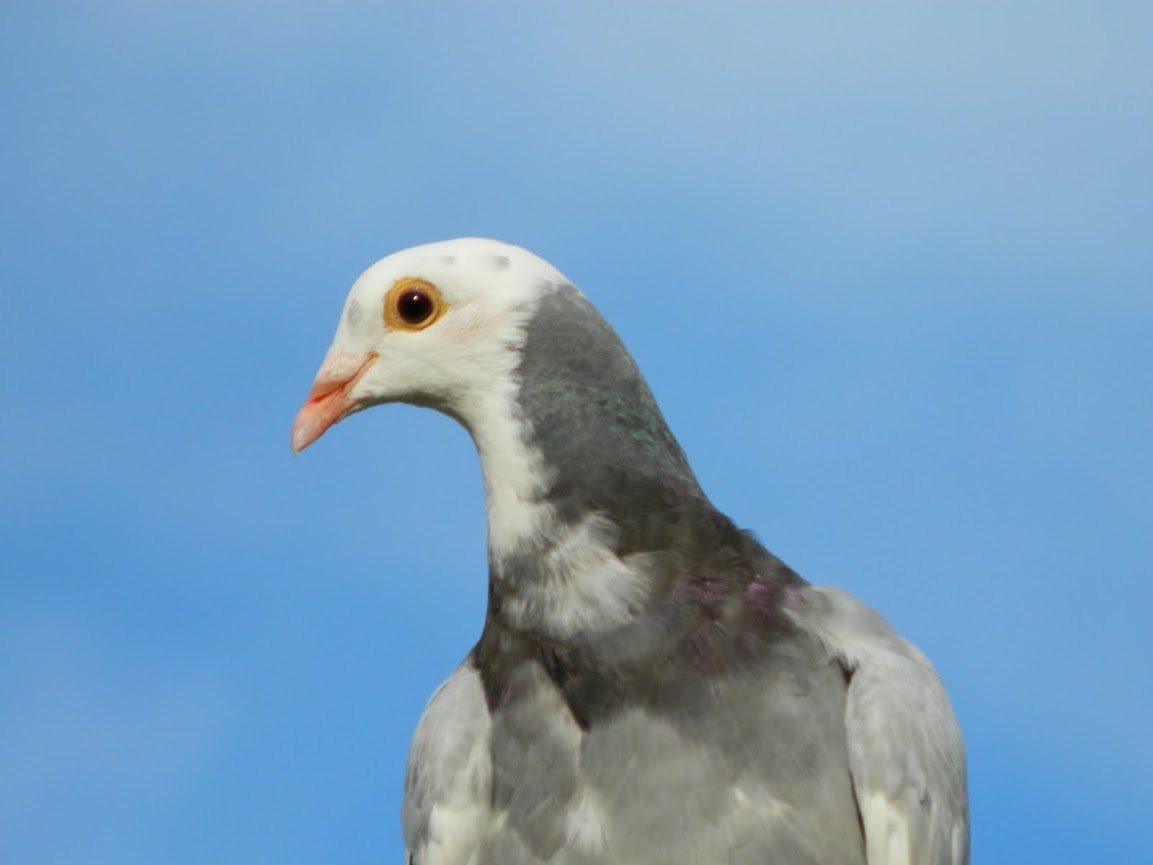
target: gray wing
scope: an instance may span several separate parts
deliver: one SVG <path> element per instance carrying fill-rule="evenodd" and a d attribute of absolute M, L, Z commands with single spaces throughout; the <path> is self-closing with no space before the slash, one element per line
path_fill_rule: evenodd
<path fill-rule="evenodd" d="M 846 723 L 851 773 L 864 833 L 868 865 L 966 865 L 969 861 L 969 829 L 965 756 L 961 734 L 942 683 L 924 653 L 898 635 L 879 614 L 841 590 L 824 587 L 806 587 L 794 591 L 788 607 L 794 619 L 819 639 L 844 668 L 849 683 L 846 701 Z"/>
<path fill-rule="evenodd" d="M 466 865 L 475 861 L 476 852 L 489 831 L 492 820 L 492 768 L 490 747 L 491 721 L 479 673 L 467 660 L 434 693 L 419 722 L 410 747 L 402 809 L 402 827 L 409 865 Z"/>

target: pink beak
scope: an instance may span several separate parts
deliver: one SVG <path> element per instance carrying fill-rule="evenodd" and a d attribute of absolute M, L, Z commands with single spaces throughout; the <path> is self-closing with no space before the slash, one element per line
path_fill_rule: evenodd
<path fill-rule="evenodd" d="M 292 451 L 297 454 L 320 438 L 331 426 L 358 408 L 361 401 L 351 399 L 350 393 L 379 357 L 374 352 L 359 358 L 347 352 L 334 352 L 326 357 L 315 379 L 307 399 L 297 415 L 292 426 L 291 439 Z"/>

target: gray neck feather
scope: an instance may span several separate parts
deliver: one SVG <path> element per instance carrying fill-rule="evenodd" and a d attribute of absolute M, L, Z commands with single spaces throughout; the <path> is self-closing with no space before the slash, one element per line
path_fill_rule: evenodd
<path fill-rule="evenodd" d="M 619 337 L 582 294 L 567 283 L 544 295 L 528 327 L 519 367 L 520 391 L 517 399 L 529 444 L 540 452 L 551 473 L 545 495 L 563 522 L 575 522 L 595 511 L 611 518 L 626 536 L 637 515 L 705 498 L 681 449 L 667 425 L 647 385 Z"/>
<path fill-rule="evenodd" d="M 701 489 L 641 375 L 614 331 L 575 288 L 565 283 L 544 294 L 527 326 L 516 373 L 517 388 L 512 401 L 513 423 L 523 439 L 525 463 L 539 463 L 539 485 L 502 500 L 501 514 L 511 500 L 539 517 L 524 521 L 529 532 L 510 543 L 492 544 L 490 500 L 490 598 L 485 630 L 476 652 L 492 702 L 499 701 L 516 657 L 537 657 L 543 646 L 582 646 L 604 662 L 655 663 L 706 623 L 746 608 L 745 588 L 757 573 L 771 580 L 763 594 L 772 595 L 774 585 L 799 579 L 710 504 Z"/>

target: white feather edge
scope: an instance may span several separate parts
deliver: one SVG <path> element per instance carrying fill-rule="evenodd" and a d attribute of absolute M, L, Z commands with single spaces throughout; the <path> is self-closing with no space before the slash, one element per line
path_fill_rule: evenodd
<path fill-rule="evenodd" d="M 878 791 L 869 791 L 858 794 L 858 803 L 865 830 L 867 861 L 870 865 L 911 865 L 912 848 L 908 815 L 886 795 Z"/>

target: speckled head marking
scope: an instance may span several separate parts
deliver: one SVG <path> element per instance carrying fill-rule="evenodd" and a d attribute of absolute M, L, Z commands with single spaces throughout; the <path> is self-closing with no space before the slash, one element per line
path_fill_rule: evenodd
<path fill-rule="evenodd" d="M 358 326 L 363 313 L 363 309 L 359 301 L 354 300 L 349 302 L 345 311 L 345 319 L 347 327 L 351 330 L 355 330 Z"/>

